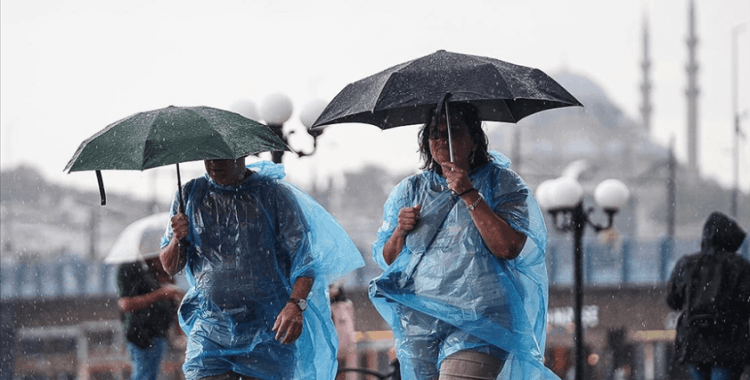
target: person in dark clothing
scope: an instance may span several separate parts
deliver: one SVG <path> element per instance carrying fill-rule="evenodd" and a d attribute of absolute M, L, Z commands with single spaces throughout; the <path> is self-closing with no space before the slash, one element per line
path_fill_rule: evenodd
<path fill-rule="evenodd" d="M 675 310 L 683 310 L 676 327 L 676 361 L 689 364 L 691 374 L 695 380 L 739 379 L 744 366 L 750 358 L 750 263 L 736 253 L 747 235 L 736 222 L 720 212 L 714 212 L 709 216 L 704 225 L 700 252 L 682 257 L 677 263 L 669 279 L 667 301 L 668 305 Z"/>
<path fill-rule="evenodd" d="M 354 315 L 354 304 L 347 296 L 341 283 L 334 283 L 329 285 L 329 296 L 331 304 L 331 315 L 338 337 L 339 344 L 337 353 L 338 369 L 345 368 L 357 367 L 356 333 Z M 352 378 L 356 374 L 352 372 L 351 374 L 341 373 L 337 374 L 336 379 L 345 379 Z"/>
<path fill-rule="evenodd" d="M 117 284 L 119 295 L 118 305 L 120 310 L 126 336 L 127 346 L 132 364 L 131 379 L 146 380 L 157 380 L 160 363 L 167 346 L 167 333 L 171 325 L 176 319 L 177 306 L 182 296 L 182 291 L 172 285 L 173 279 L 163 270 L 157 251 L 156 256 L 146 259 L 120 265 L 117 274 Z"/>

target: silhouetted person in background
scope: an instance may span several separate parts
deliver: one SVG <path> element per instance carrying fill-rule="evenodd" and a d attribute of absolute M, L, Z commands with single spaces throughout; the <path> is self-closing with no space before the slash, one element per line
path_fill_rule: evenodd
<path fill-rule="evenodd" d="M 684 256 L 678 261 L 668 282 L 667 304 L 674 309 L 683 311 L 678 321 L 676 330 L 676 360 L 689 365 L 691 375 L 697 380 L 739 379 L 750 355 L 750 263 L 736 253 L 747 235 L 736 222 L 720 212 L 713 212 L 704 224 L 700 252 Z"/>
<path fill-rule="evenodd" d="M 127 346 L 132 366 L 131 372 L 133 380 L 156 380 L 158 376 L 161 360 L 168 347 L 167 333 L 171 325 L 176 319 L 177 307 L 182 296 L 182 291 L 172 285 L 174 281 L 163 269 L 158 255 L 159 251 L 155 250 L 142 260 L 121 264 L 118 269 L 117 276 L 117 283 L 119 296 L 118 305 L 122 315 L 122 319 L 126 336 Z M 158 250 L 158 246 L 153 247 Z"/>
<path fill-rule="evenodd" d="M 334 283 L 329 286 L 329 293 L 331 304 L 332 319 L 337 332 L 339 345 L 337 352 L 337 358 L 339 365 L 339 369 L 346 368 L 357 367 L 356 335 L 353 302 L 347 297 L 341 283 Z M 347 379 L 344 373 L 337 375 L 337 379 Z M 355 373 L 351 373 L 350 378 L 354 378 Z"/>

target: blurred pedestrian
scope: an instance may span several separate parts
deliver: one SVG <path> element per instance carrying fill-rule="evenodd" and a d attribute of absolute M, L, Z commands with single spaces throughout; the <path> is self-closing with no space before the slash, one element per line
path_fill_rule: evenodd
<path fill-rule="evenodd" d="M 739 378 L 750 357 L 750 263 L 736 253 L 747 235 L 736 222 L 721 212 L 713 212 L 704 223 L 700 252 L 683 256 L 676 264 L 668 283 L 667 303 L 671 308 L 682 311 L 676 326 L 676 360 L 689 365 L 690 372 L 695 380 L 735 380 Z"/>
<path fill-rule="evenodd" d="M 181 290 L 174 286 L 174 279 L 163 270 L 159 257 L 158 245 L 154 245 L 150 252 L 143 255 L 143 259 L 119 265 L 117 273 L 117 284 L 119 297 L 118 304 L 121 314 L 126 337 L 126 343 L 131 361 L 131 380 L 156 380 L 162 359 L 168 347 L 168 332 L 172 323 L 176 321 L 177 307 L 183 294 Z"/>
<path fill-rule="evenodd" d="M 205 160 L 206 175 L 189 181 L 181 190 L 185 202 L 184 211 L 180 209 L 179 193 L 175 195 L 171 211 L 171 225 L 162 240 L 161 261 L 169 274 L 184 269 L 190 286 L 180 308 L 180 324 L 187 336 L 186 358 L 183 369 L 187 379 L 235 380 L 240 379 L 329 379 L 335 378 L 335 331 L 330 314 L 330 301 L 326 296 L 327 285 L 364 263 L 359 252 L 341 227 L 330 214 L 305 193 L 283 180 L 283 166 L 264 161 L 246 166 L 244 158 Z"/>
<path fill-rule="evenodd" d="M 371 284 L 370 295 L 374 305 L 393 329 L 401 376 L 405 379 L 495 379 L 505 366 L 513 378 L 558 379 L 542 362 L 545 343 L 548 282 L 545 264 L 546 229 L 541 212 L 530 190 L 521 178 L 509 168 L 509 159 L 496 152 L 490 152 L 478 109 L 467 103 L 448 104 L 448 117 L 441 106 L 428 115 L 419 137 L 424 172 L 406 178 L 393 189 L 384 207 L 383 222 L 372 248 L 374 259 L 385 272 Z M 448 136 L 452 136 L 452 156 Z"/>
<path fill-rule="evenodd" d="M 337 282 L 329 286 L 329 294 L 331 302 L 331 307 L 332 319 L 337 332 L 339 345 L 337 353 L 338 368 L 353 368 L 357 367 L 356 333 L 355 326 L 354 307 L 353 303 L 347 296 L 341 283 Z M 355 378 L 356 374 L 352 372 L 348 378 L 344 373 L 337 375 L 337 379 Z"/>

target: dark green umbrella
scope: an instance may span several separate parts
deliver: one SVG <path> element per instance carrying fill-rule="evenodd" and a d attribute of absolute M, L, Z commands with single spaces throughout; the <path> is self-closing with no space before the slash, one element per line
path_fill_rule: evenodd
<path fill-rule="evenodd" d="M 260 152 L 289 150 L 286 144 L 265 125 L 233 112 L 204 106 L 190 107 L 169 107 L 134 114 L 111 124 L 83 142 L 63 170 L 68 172 L 96 170 L 103 206 L 106 201 L 100 170 L 142 170 L 177 163 L 178 188 L 181 188 L 178 163 L 210 159 L 235 159 Z"/>

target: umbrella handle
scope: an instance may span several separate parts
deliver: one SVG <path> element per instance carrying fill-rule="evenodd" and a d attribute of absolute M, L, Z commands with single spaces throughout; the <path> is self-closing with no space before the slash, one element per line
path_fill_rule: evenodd
<path fill-rule="evenodd" d="M 106 196 L 104 188 L 102 175 L 100 170 L 95 170 L 100 194 L 101 201 L 102 206 L 106 205 Z"/>

